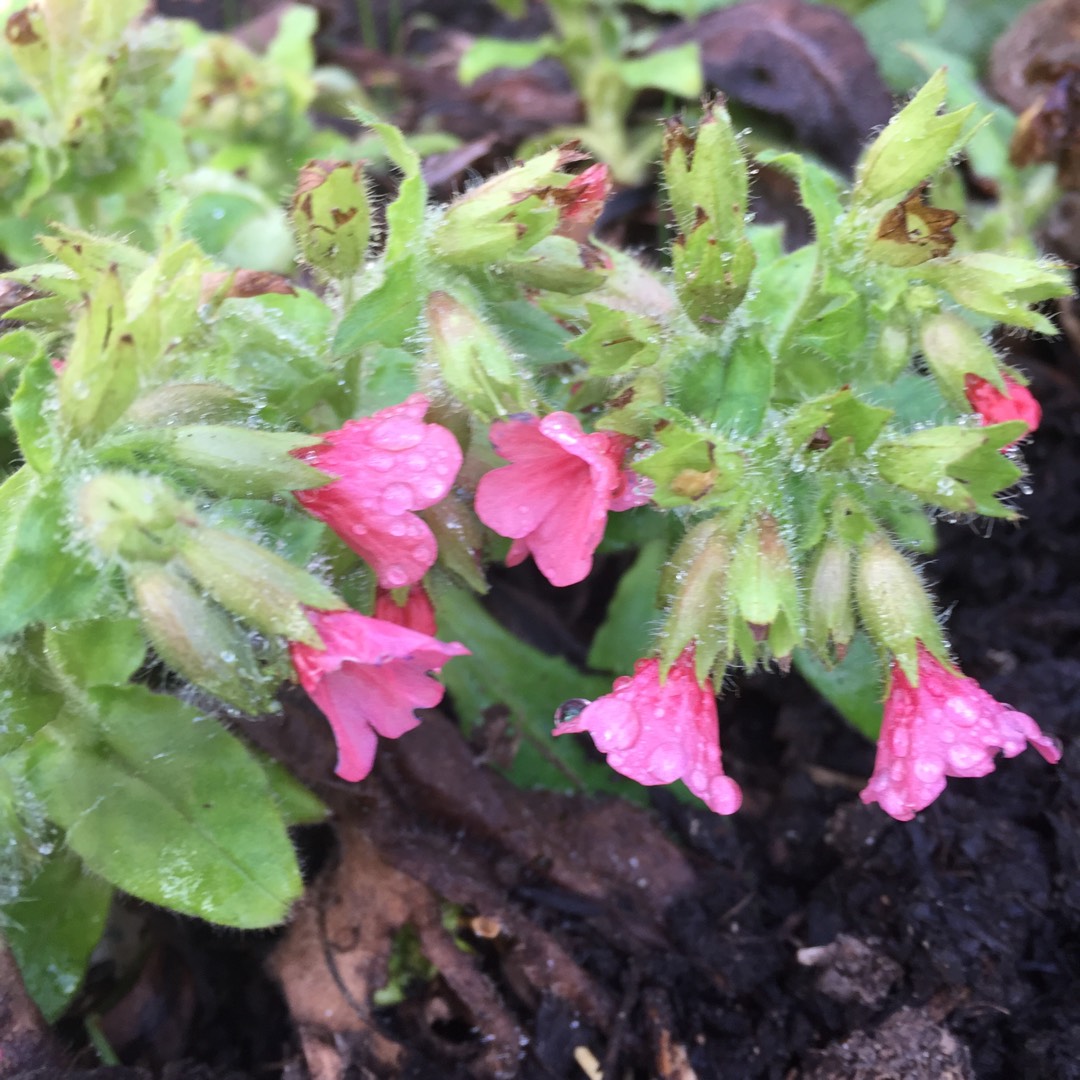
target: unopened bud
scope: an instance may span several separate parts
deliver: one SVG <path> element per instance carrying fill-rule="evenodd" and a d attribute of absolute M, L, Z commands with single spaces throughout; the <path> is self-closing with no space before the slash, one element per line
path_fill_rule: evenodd
<path fill-rule="evenodd" d="M 498 265 L 506 274 L 527 287 L 574 295 L 590 291 L 603 283 L 610 263 L 603 252 L 592 243 L 576 241 L 562 235 L 552 235 L 541 240 L 524 253 L 510 257 Z"/>
<path fill-rule="evenodd" d="M 574 205 L 580 195 L 579 189 L 569 187 L 575 178 L 559 170 L 566 165 L 584 159 L 571 145 L 557 148 L 494 176 L 455 199 L 432 235 L 433 247 L 440 257 L 454 265 L 490 264 L 527 250 L 559 227 L 566 207 Z"/>
<path fill-rule="evenodd" d="M 931 317 L 922 324 L 921 341 L 923 356 L 938 383 L 943 395 L 956 408 L 964 412 L 970 411 L 966 393 L 966 378 L 969 374 L 978 376 L 1002 392 L 1006 388 L 996 355 L 977 330 L 956 313 L 942 312 Z"/>
<path fill-rule="evenodd" d="M 792 650 L 802 641 L 802 619 L 798 586 L 787 546 L 780 535 L 778 524 L 770 514 L 763 513 L 745 527 L 736 546 L 730 571 L 730 602 L 738 633 L 737 640 L 745 663 L 753 665 L 762 651 L 782 662 L 788 660 Z"/>
<path fill-rule="evenodd" d="M 351 277 L 363 266 L 371 234 L 371 211 L 361 163 L 311 160 L 301 170 L 291 206 L 293 223 L 303 257 L 313 266 L 330 277 L 342 279 Z"/>
<path fill-rule="evenodd" d="M 176 495 L 167 483 L 159 479 L 120 472 L 99 473 L 83 485 L 77 496 L 78 516 L 92 544 L 105 555 L 131 560 L 166 561 L 173 555 L 181 526 L 196 521 L 194 508 Z"/>
<path fill-rule="evenodd" d="M 945 649 L 931 600 L 918 575 L 905 557 L 882 535 L 878 534 L 867 541 L 860 552 L 856 574 L 856 594 L 860 616 L 871 638 L 879 648 L 894 656 L 913 685 L 918 681 L 918 645 L 921 641 L 934 655 L 945 655 Z"/>
<path fill-rule="evenodd" d="M 661 670 L 666 671 L 690 644 L 695 643 L 695 668 L 699 679 L 704 678 L 714 666 L 724 669 L 732 656 L 732 643 L 727 609 L 728 575 L 732 557 L 732 541 L 737 524 L 720 515 L 701 522 L 689 531 L 676 550 L 665 576 L 670 582 L 670 604 L 660 646 Z"/>
<path fill-rule="evenodd" d="M 319 646 L 320 640 L 305 612 L 305 606 L 328 611 L 346 608 L 344 601 L 312 575 L 246 538 L 202 525 L 197 525 L 184 531 L 177 546 L 178 557 L 187 573 L 219 604 L 266 634 L 283 636 L 289 640 Z"/>
<path fill-rule="evenodd" d="M 220 607 L 198 592 L 174 565 L 142 562 L 130 570 L 129 577 L 136 605 L 144 631 L 160 657 L 180 675 L 226 702 L 251 713 L 265 711 L 272 697 L 261 674 L 247 635 Z"/>
<path fill-rule="evenodd" d="M 320 437 L 290 432 L 271 432 L 227 425 L 181 425 L 138 434 L 131 440 L 141 451 L 170 462 L 186 473 L 200 486 L 226 497 L 243 498 L 268 498 L 283 491 L 318 487 L 334 479 L 291 455 L 292 451 L 318 444 Z"/>
<path fill-rule="evenodd" d="M 850 546 L 834 538 L 824 544 L 811 573 L 807 615 L 809 642 L 825 661 L 842 660 L 854 635 L 855 617 L 852 575 L 853 571 L 852 552 Z"/>
<path fill-rule="evenodd" d="M 508 414 L 532 411 L 534 405 L 528 386 L 505 345 L 476 313 L 447 293 L 435 292 L 428 297 L 426 316 L 431 335 L 431 350 L 443 377 L 455 396 L 486 422 Z"/>

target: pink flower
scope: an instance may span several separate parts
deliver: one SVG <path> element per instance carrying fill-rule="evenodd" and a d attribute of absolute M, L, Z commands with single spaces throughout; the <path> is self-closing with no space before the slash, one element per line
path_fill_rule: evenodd
<path fill-rule="evenodd" d="M 878 802 L 885 811 L 898 820 L 908 820 L 931 803 L 944 789 L 947 776 L 976 778 L 994 770 L 994 757 L 1000 749 L 1008 758 L 1020 754 L 1029 741 L 1049 763 L 1057 763 L 1062 752 L 1055 740 L 1043 734 L 1032 718 L 995 700 L 973 680 L 946 668 L 919 643 L 918 685 L 914 688 L 894 659 L 873 776 L 860 796 L 864 803 Z"/>
<path fill-rule="evenodd" d="M 555 232 L 561 235 L 586 235 L 599 218 L 612 187 L 609 171 L 606 165 L 598 163 L 590 166 L 577 175 L 561 190 L 562 204 L 559 214 L 559 224 Z"/>
<path fill-rule="evenodd" d="M 980 415 L 983 425 L 995 424 L 1019 419 L 1027 424 L 1028 432 L 1036 430 L 1041 420 L 1041 407 L 1030 391 L 1008 376 L 1004 376 L 1006 392 L 1002 393 L 993 384 L 977 375 L 969 373 L 965 375 L 965 394 L 973 410 Z"/>
<path fill-rule="evenodd" d="M 491 424 L 491 441 L 499 454 L 513 463 L 486 473 L 478 483 L 475 505 L 477 514 L 487 527 L 513 540 L 506 562 L 513 567 L 532 554 L 541 572 L 553 585 L 566 586 L 583 580 L 591 569 L 593 553 L 603 537 L 608 511 L 629 509 L 648 501 L 647 482 L 622 466 L 631 438 L 608 432 L 584 433 L 576 416 L 560 411 L 543 418 L 520 416 Z"/>
<path fill-rule="evenodd" d="M 338 749 L 337 774 L 347 781 L 359 781 L 371 772 L 378 736 L 397 738 L 419 725 L 414 709 L 435 707 L 442 699 L 444 688 L 429 675 L 453 657 L 469 653 L 461 643 L 443 643 L 427 635 L 349 610 L 322 611 L 308 608 L 308 617 L 323 641 L 323 650 L 298 642 L 290 642 L 290 655 L 299 681 L 332 726 Z"/>
<path fill-rule="evenodd" d="M 311 515 L 326 523 L 374 568 L 379 584 L 390 589 L 418 582 L 436 561 L 437 545 L 431 530 L 413 511 L 429 508 L 447 495 L 462 463 L 461 449 L 452 433 L 439 425 L 422 422 L 429 403 L 422 394 L 413 394 L 402 404 L 383 409 L 368 418 L 346 422 L 341 429 L 324 433 L 322 444 L 293 451 L 294 456 L 338 478 L 322 486 L 295 492 L 296 498 Z"/>
<path fill-rule="evenodd" d="M 432 636 L 436 635 L 436 619 L 432 602 L 422 585 L 415 585 L 410 588 L 403 604 L 399 605 L 390 592 L 380 587 L 376 591 L 374 618 Z"/>
<path fill-rule="evenodd" d="M 587 705 L 577 716 L 556 724 L 555 736 L 589 731 L 597 748 L 606 755 L 608 764 L 621 774 L 645 786 L 667 784 L 680 779 L 717 814 L 733 814 L 743 802 L 740 787 L 724 774 L 721 759 L 715 694 L 710 679 L 699 685 L 694 669 L 693 647 L 689 646 L 672 666 L 663 685 L 659 680 L 659 661 L 655 658 L 638 660 L 633 676 L 617 678 L 610 693 Z"/>

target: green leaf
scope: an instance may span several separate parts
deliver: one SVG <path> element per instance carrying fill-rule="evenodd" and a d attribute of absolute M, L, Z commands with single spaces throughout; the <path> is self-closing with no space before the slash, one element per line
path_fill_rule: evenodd
<path fill-rule="evenodd" d="M 147 645 L 137 619 L 121 616 L 91 618 L 85 622 L 62 627 L 49 627 L 44 634 L 45 653 L 51 664 L 81 687 L 124 685 L 144 661 Z"/>
<path fill-rule="evenodd" d="M 334 353 L 339 356 L 347 356 L 370 344 L 375 343 L 400 349 L 416 331 L 424 298 L 422 290 L 417 287 L 415 258 L 409 257 L 387 268 L 387 276 L 382 282 L 355 302 L 344 315 L 335 335 L 333 346 Z"/>
<path fill-rule="evenodd" d="M 386 209 L 387 235 L 384 253 L 386 264 L 392 264 L 407 256 L 411 245 L 423 222 L 428 189 L 421 173 L 419 156 L 407 143 L 402 132 L 392 125 L 384 123 L 369 123 L 369 127 L 378 134 L 390 159 L 401 171 L 403 175 L 396 197 Z"/>
<path fill-rule="evenodd" d="M 559 54 L 559 43 L 551 34 L 545 34 L 537 38 L 523 41 L 484 37 L 476 38 L 460 58 L 458 69 L 458 81 L 466 87 L 486 73 L 499 68 L 524 69 L 547 56 Z"/>
<path fill-rule="evenodd" d="M 634 470 L 654 480 L 656 487 L 652 499 L 659 507 L 668 508 L 698 504 L 712 506 L 724 504 L 729 493 L 740 491 L 744 469 L 743 460 L 737 452 L 725 446 L 719 437 L 711 437 L 671 423 L 657 433 L 656 438 L 662 449 L 633 465 Z"/>
<path fill-rule="evenodd" d="M 664 540 L 654 539 L 643 546 L 633 564 L 622 576 L 609 605 L 603 622 L 594 636 L 588 658 L 589 667 L 614 672 L 630 671 L 635 660 L 650 654 L 653 639 L 662 614 L 658 604 L 657 588 L 662 569 L 668 557 L 668 545 Z"/>
<path fill-rule="evenodd" d="M 768 406 L 773 384 L 773 358 L 758 335 L 743 335 L 737 339 L 724 363 L 722 387 L 715 398 L 705 397 L 698 398 L 699 406 L 710 401 L 716 402 L 710 410 L 706 404 L 701 413 L 722 431 L 731 436 L 745 438 L 755 436 L 759 431 Z M 684 385 L 683 392 L 688 390 L 689 379 Z"/>
<path fill-rule="evenodd" d="M 55 622 L 86 616 L 100 595 L 102 580 L 99 570 L 72 550 L 66 522 L 68 508 L 59 485 L 41 486 L 34 482 L 28 469 L 24 468 L 8 479 L 0 490 L 0 597 L 0 637 L 12 634 L 31 623 L 39 621 Z"/>
<path fill-rule="evenodd" d="M 80 985 L 91 953 L 101 937 L 113 893 L 111 886 L 84 870 L 79 859 L 62 849 L 44 861 L 35 877 L 23 887 L 17 900 L 5 905 L 0 916 L 4 935 L 14 954 L 28 991 L 49 1022 L 58 1018 Z"/>
<path fill-rule="evenodd" d="M 796 649 L 793 654 L 794 664 L 801 675 L 854 727 L 871 740 L 879 734 L 882 718 L 882 674 L 877 654 L 865 633 L 859 631 L 850 643 L 844 660 L 830 669 L 806 649 Z"/>
<path fill-rule="evenodd" d="M 359 415 L 370 415 L 383 408 L 398 405 L 419 388 L 416 372 L 417 358 L 405 349 L 374 345 L 367 349 L 360 365 L 358 377 L 357 411 Z"/>
<path fill-rule="evenodd" d="M 10 413 L 12 426 L 18 440 L 20 451 L 30 467 L 41 473 L 51 472 L 55 459 L 55 441 L 51 422 L 55 409 L 47 406 L 55 391 L 57 375 L 47 354 L 38 344 L 38 351 L 28 358 L 11 402 Z"/>
<path fill-rule="evenodd" d="M 610 691 L 610 680 L 580 673 L 564 660 L 541 653 L 505 629 L 487 613 L 476 598 L 462 589 L 432 581 L 432 595 L 442 636 L 468 642 L 472 655 L 458 658 L 441 675 L 454 700 L 456 711 L 468 731 L 480 724 L 484 710 L 497 704 L 509 707 L 514 727 L 521 736 L 521 745 L 507 774 L 521 786 L 539 785 L 556 789 L 578 786 L 592 791 L 611 790 L 640 801 L 640 790 L 606 767 L 589 760 L 584 742 L 567 738 L 551 739 L 554 711 L 566 700 L 578 697 L 596 697 Z"/>
<path fill-rule="evenodd" d="M 328 817 L 329 809 L 316 795 L 289 772 L 283 764 L 261 753 L 252 752 L 262 767 L 278 810 L 286 826 L 290 827 L 320 823 Z"/>
<path fill-rule="evenodd" d="M 280 924 L 302 887 L 295 855 L 264 772 L 243 746 L 212 719 L 172 698 L 131 686 L 90 690 L 87 713 L 67 716 L 39 732 L 28 754 L 27 780 L 46 806 L 50 817 L 66 831 L 66 844 L 97 874 L 141 899 L 225 925 L 251 929 Z"/>
<path fill-rule="evenodd" d="M 793 177 L 798 183 L 802 203 L 811 216 L 814 226 L 815 239 L 822 247 L 829 241 L 835 225 L 844 209 L 839 197 L 840 185 L 835 175 L 820 165 L 797 154 L 769 149 L 758 153 L 755 157 L 759 163 L 777 168 Z"/>
<path fill-rule="evenodd" d="M 700 96 L 704 88 L 700 51 L 696 42 L 688 42 L 679 46 L 637 58 L 618 61 L 617 67 L 618 74 L 626 85 L 635 90 L 654 88 L 684 98 L 694 98 Z"/>

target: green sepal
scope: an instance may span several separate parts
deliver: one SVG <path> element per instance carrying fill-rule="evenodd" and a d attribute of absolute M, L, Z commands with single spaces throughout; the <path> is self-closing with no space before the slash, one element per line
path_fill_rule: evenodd
<path fill-rule="evenodd" d="M 605 260 L 598 248 L 588 242 L 582 243 L 563 235 L 551 235 L 543 238 L 532 244 L 526 252 L 511 254 L 499 263 L 500 270 L 526 288 L 541 289 L 560 294 L 577 295 L 595 290 L 603 284 L 607 271 Z"/>
<path fill-rule="evenodd" d="M 944 645 L 931 599 L 917 573 L 905 558 L 884 535 L 878 534 L 863 543 L 856 566 L 855 593 L 862 622 L 875 645 L 888 656 L 895 657 L 912 686 L 918 683 L 918 646 L 920 642 L 936 655 L 944 653 Z"/>
<path fill-rule="evenodd" d="M 709 506 L 722 505 L 729 501 L 729 495 L 740 493 L 745 468 L 742 456 L 717 436 L 708 436 L 684 428 L 676 424 L 669 424 L 654 434 L 662 449 L 642 460 L 633 463 L 633 469 L 654 481 L 656 486 L 652 499 L 659 507 L 668 508 L 692 505 Z"/>
<path fill-rule="evenodd" d="M 360 298 L 347 310 L 338 327 L 333 341 L 333 352 L 339 356 L 347 356 L 374 342 L 391 347 L 401 347 L 416 331 L 423 305 L 422 291 L 417 288 L 415 258 L 408 256 L 387 268 L 385 279 Z"/>
<path fill-rule="evenodd" d="M 975 108 L 974 104 L 951 112 L 939 113 L 946 100 L 947 82 L 945 69 L 935 72 L 908 104 L 893 118 L 884 130 L 864 151 L 856 170 L 856 182 L 852 192 L 852 204 L 863 205 L 898 201 L 918 184 L 941 169 L 966 141 L 964 130 Z"/>
<path fill-rule="evenodd" d="M 10 405 L 10 419 L 21 453 L 30 467 L 40 473 L 50 473 L 55 465 L 56 441 L 52 420 L 55 409 L 57 374 L 48 355 L 37 342 L 38 351 L 27 359 Z"/>
<path fill-rule="evenodd" d="M 565 343 L 565 348 L 585 361 L 591 373 L 600 376 L 613 375 L 632 365 L 636 369 L 651 367 L 658 362 L 662 348 L 660 323 L 647 316 L 586 301 L 587 325 L 585 332 Z"/>
<path fill-rule="evenodd" d="M 311 160 L 301 169 L 291 207 L 293 226 L 303 259 L 330 278 L 349 279 L 364 265 L 371 233 L 371 206 L 362 164 L 352 162 Z"/>
<path fill-rule="evenodd" d="M 151 431 L 130 433 L 103 450 L 108 461 L 130 457 L 135 464 L 158 461 L 174 467 L 173 472 L 196 485 L 225 497 L 240 498 L 271 498 L 281 492 L 319 487 L 335 479 L 291 455 L 291 451 L 313 446 L 320 442 L 320 436 L 291 432 L 273 432 L 228 425 L 194 424 L 164 427 Z"/>
<path fill-rule="evenodd" d="M 187 578 L 174 566 L 158 563 L 141 563 L 129 568 L 128 575 L 142 630 L 162 660 L 181 676 L 231 705 L 256 715 L 271 708 L 274 688 L 261 674 L 249 636 L 219 607 L 195 589 Z"/>
<path fill-rule="evenodd" d="M 1052 336 L 1059 330 L 1049 318 L 1030 308 L 1030 304 L 1071 295 L 1072 286 L 1068 271 L 1063 265 L 990 252 L 977 252 L 952 258 L 933 260 L 920 267 L 921 277 L 946 291 L 961 305 L 1009 325 L 1022 327 Z"/>
<path fill-rule="evenodd" d="M 659 639 L 661 672 L 666 673 L 688 644 L 695 643 L 695 671 L 700 681 L 715 667 L 722 673 L 732 657 L 734 646 L 728 602 L 729 574 L 739 519 L 720 515 L 698 523 L 687 533 L 672 556 L 670 568 L 665 577 L 671 584 L 667 615 Z"/>
<path fill-rule="evenodd" d="M 965 376 L 971 373 L 985 380 L 1004 394 L 1006 387 L 1001 367 L 996 354 L 978 331 L 965 320 L 953 312 L 943 312 L 932 316 L 923 322 L 920 328 L 920 339 L 923 357 L 938 383 L 943 396 L 954 408 L 966 413 L 972 411 L 965 392 Z"/>
<path fill-rule="evenodd" d="M 1023 435 L 1029 429 L 1021 420 L 980 428 L 936 427 L 885 440 L 878 447 L 875 459 L 879 473 L 884 480 L 914 493 L 927 503 L 952 512 L 973 513 L 1013 520 L 1018 517 L 1017 511 L 1001 503 L 994 495 L 1016 484 L 1022 474 L 1018 466 L 999 452 L 1002 448 Z"/>
<path fill-rule="evenodd" d="M 756 160 L 761 164 L 779 169 L 795 179 L 798 185 L 801 202 L 810 215 L 814 226 L 814 236 L 819 248 L 824 248 L 829 241 L 837 223 L 844 211 L 840 198 L 840 182 L 834 174 L 815 162 L 794 153 L 769 149 L 756 153 Z"/>

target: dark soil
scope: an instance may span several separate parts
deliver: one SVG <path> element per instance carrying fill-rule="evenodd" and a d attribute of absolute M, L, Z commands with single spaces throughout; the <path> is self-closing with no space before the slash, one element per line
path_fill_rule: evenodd
<path fill-rule="evenodd" d="M 578 1078 L 588 1076 L 574 1048 L 587 1047 L 607 1078 L 722 1078 L 1064 1080 L 1080 1076 L 1080 510 L 1080 357 L 1065 343 L 1014 341 L 1015 361 L 1027 370 L 1046 413 L 1038 435 L 1024 447 L 1032 492 L 1018 497 L 1023 526 L 942 525 L 940 554 L 931 565 L 959 663 L 993 695 L 1028 713 L 1066 745 L 1060 767 L 1027 752 L 981 780 L 950 780 L 946 793 L 911 823 L 900 824 L 856 799 L 873 763 L 873 747 L 844 724 L 797 676 L 760 675 L 738 681 L 721 703 L 725 766 L 746 791 L 743 810 L 722 819 L 653 788 L 650 813 L 548 793 L 519 793 L 483 764 L 450 723 L 434 718 L 398 744 L 383 745 L 376 773 L 360 787 L 322 786 L 338 822 L 299 835 L 312 886 L 292 926 L 277 934 L 244 935 L 130 906 L 144 944 L 126 987 L 112 969 L 93 976 L 120 1004 L 97 998 L 106 1032 L 127 1065 L 174 1077 L 304 1077 L 363 1076 L 447 1080 L 458 1077 Z M 370 1008 L 364 994 L 380 984 L 389 941 L 407 925 L 438 972 L 401 1003 Z M 274 748 L 285 754 L 291 737 L 310 760 L 311 718 L 298 706 Z M 529 590 L 534 604 L 558 614 L 566 601 L 510 575 L 503 597 Z M 80 1021 L 60 1026 L 72 1045 L 86 1041 Z M 443 925 L 449 902 L 457 914 L 456 942 Z M 309 764 L 312 775 L 328 775 L 322 758 Z M 135 1076 L 116 1068 L 93 1075 Z"/>

